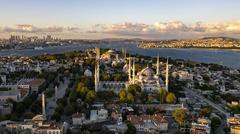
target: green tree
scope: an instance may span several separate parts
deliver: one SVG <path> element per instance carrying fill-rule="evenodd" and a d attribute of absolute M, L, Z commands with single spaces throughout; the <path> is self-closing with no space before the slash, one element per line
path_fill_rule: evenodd
<path fill-rule="evenodd" d="M 96 95 L 95 91 L 90 90 L 87 94 L 86 97 L 86 99 L 85 100 L 90 103 L 94 101 L 96 99 Z"/>
<path fill-rule="evenodd" d="M 167 91 L 163 88 L 161 88 L 159 93 L 160 95 L 160 102 L 163 103 L 164 103 L 166 95 L 167 95 Z"/>
<path fill-rule="evenodd" d="M 72 134 L 71 130 L 68 128 L 66 134 Z"/>
<path fill-rule="evenodd" d="M 128 86 L 128 92 L 129 92 L 133 95 L 139 94 L 142 93 L 142 90 L 140 86 L 136 84 L 132 84 Z"/>
<path fill-rule="evenodd" d="M 126 102 L 127 98 L 126 100 L 127 96 L 127 93 L 125 89 L 121 89 L 119 93 L 119 97 L 121 102 Z"/>
<path fill-rule="evenodd" d="M 180 126 L 183 125 L 184 122 L 186 118 L 186 110 L 182 109 L 176 109 L 172 114 L 172 115 L 177 122 Z"/>
<path fill-rule="evenodd" d="M 125 134 L 136 134 L 136 129 L 134 125 L 129 122 L 127 122 L 127 132 L 126 130 Z"/>
<path fill-rule="evenodd" d="M 127 99 L 128 103 L 133 103 L 134 101 L 134 97 L 132 93 L 128 93 L 127 95 Z"/>
<path fill-rule="evenodd" d="M 61 117 L 61 114 L 59 112 L 55 111 L 52 116 L 51 119 L 57 121 L 57 122 L 60 121 Z"/>
<path fill-rule="evenodd" d="M 176 102 L 176 97 L 174 93 L 169 92 L 166 97 L 166 102 L 170 104 L 172 104 Z"/>
<path fill-rule="evenodd" d="M 89 90 L 85 85 L 85 84 L 81 82 L 79 83 L 78 84 L 76 90 L 78 94 L 82 97 L 83 97 L 87 94 Z"/>
<path fill-rule="evenodd" d="M 220 126 L 221 124 L 221 119 L 217 118 L 219 117 L 214 117 L 212 118 L 211 119 L 211 126 L 212 132 L 215 132 L 216 128 Z"/>
<path fill-rule="evenodd" d="M 154 98 L 152 95 L 148 95 L 147 99 L 147 103 L 149 103 L 149 104 L 153 102 Z"/>
<path fill-rule="evenodd" d="M 209 117 L 212 111 L 213 110 L 209 107 L 205 107 L 201 109 L 200 114 L 200 115 L 205 117 Z"/>
<path fill-rule="evenodd" d="M 64 109 L 65 116 L 66 115 L 71 115 L 75 112 L 76 108 L 75 104 L 73 103 L 71 103 L 67 105 Z"/>

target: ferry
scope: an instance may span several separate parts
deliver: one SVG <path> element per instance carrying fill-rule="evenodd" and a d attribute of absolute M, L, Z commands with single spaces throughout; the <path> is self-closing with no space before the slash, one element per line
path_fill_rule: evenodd
<path fill-rule="evenodd" d="M 43 50 L 43 47 L 34 47 L 34 50 Z"/>

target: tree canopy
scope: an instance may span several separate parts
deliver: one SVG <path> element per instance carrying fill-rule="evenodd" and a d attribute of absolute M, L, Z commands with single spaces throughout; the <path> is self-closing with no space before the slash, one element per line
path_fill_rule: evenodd
<path fill-rule="evenodd" d="M 182 109 L 176 109 L 172 114 L 172 115 L 179 125 L 182 125 L 183 124 L 185 120 L 187 115 L 186 114 L 186 110 Z"/>

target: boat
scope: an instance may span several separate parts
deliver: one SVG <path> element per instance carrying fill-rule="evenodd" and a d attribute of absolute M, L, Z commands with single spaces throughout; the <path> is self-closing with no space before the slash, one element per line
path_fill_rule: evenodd
<path fill-rule="evenodd" d="M 34 47 L 34 50 L 43 50 L 43 47 Z"/>

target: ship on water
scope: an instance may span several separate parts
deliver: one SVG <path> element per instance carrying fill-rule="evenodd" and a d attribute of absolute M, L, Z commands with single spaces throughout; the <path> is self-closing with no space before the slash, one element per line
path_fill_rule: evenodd
<path fill-rule="evenodd" d="M 43 47 L 34 47 L 34 50 L 43 50 Z"/>

